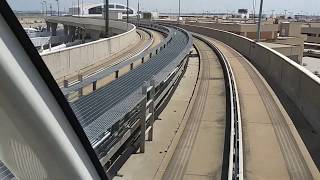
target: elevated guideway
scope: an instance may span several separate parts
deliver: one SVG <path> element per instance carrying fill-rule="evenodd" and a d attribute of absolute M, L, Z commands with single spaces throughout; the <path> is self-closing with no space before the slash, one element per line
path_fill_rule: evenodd
<path fill-rule="evenodd" d="M 171 179 L 198 179 L 202 178 L 213 179 L 220 179 L 222 171 L 224 153 L 225 133 L 227 118 L 226 105 L 226 94 L 224 74 L 218 58 L 214 51 L 204 42 L 198 39 L 195 39 L 194 44 L 199 52 L 200 66 L 199 76 L 195 93 L 193 96 L 194 101 L 191 103 L 184 120 L 186 124 L 183 130 L 183 132 L 172 156 L 164 172 L 159 172 L 164 180 Z"/>
<path fill-rule="evenodd" d="M 268 179 L 315 179 L 320 177 L 311 158 L 300 138 L 290 118 L 285 111 L 275 94 L 255 68 L 241 55 L 231 48 L 222 43 L 212 39 L 210 41 L 213 43 L 223 52 L 233 68 L 238 86 L 242 112 L 244 140 L 244 155 L 245 163 L 244 173 L 246 178 L 251 179 L 267 178 Z M 315 173 L 313 177 L 311 170 Z"/>
<path fill-rule="evenodd" d="M 196 36 L 194 43 L 198 56 L 199 63 L 190 62 L 186 74 L 187 82 L 190 77 L 190 73 L 194 76 L 198 75 L 196 81 L 191 81 L 191 83 L 195 83 L 191 98 L 183 101 L 181 96 L 187 93 L 192 85 L 183 81 L 183 84 L 177 89 L 178 93 L 166 108 L 164 112 L 160 115 L 161 121 L 156 124 L 157 133 L 156 142 L 150 142 L 148 146 L 149 151 L 145 154 L 139 155 L 135 155 L 124 168 L 120 170 L 120 174 L 123 175 L 123 179 L 134 179 L 135 176 L 141 179 L 219 179 L 222 177 L 228 177 L 234 179 L 243 179 L 242 160 L 242 141 L 240 111 L 237 94 L 237 88 L 230 65 L 225 60 L 224 56 L 216 49 L 203 40 Z M 138 169 L 135 164 L 141 161 L 151 161 L 141 164 Z M 136 176 L 140 168 L 148 170 Z M 196 68 L 199 72 L 194 72 Z M 120 176 L 116 179 L 122 179 Z M 174 130 L 174 134 L 170 131 Z M 197 64 L 198 67 L 193 67 Z"/>
<path fill-rule="evenodd" d="M 49 16 L 44 20 L 48 23 L 59 24 L 61 24 L 74 27 L 79 27 L 88 30 L 103 32 L 105 31 L 105 20 L 103 19 L 91 18 L 72 16 Z M 111 32 L 115 34 L 119 34 L 123 33 L 132 29 L 132 27 L 124 22 L 121 21 L 109 20 L 110 33 Z"/>
<path fill-rule="evenodd" d="M 55 51 L 42 54 L 41 55 L 44 61 L 50 70 L 55 79 L 60 80 L 67 76 L 75 76 L 82 70 L 90 66 L 100 65 L 98 64 L 104 63 L 103 61 L 122 51 L 127 50 L 131 47 L 135 46 L 139 43 L 140 37 L 137 33 L 136 26 L 132 24 L 128 24 L 120 21 L 115 23 L 123 30 L 116 35 L 108 38 L 100 38 L 104 30 L 96 30 L 96 32 L 88 32 L 88 27 L 82 27 L 80 23 L 85 22 L 95 24 L 97 24 L 100 28 L 104 28 L 103 20 L 86 18 L 64 17 L 51 17 L 47 20 L 49 24 L 50 18 L 53 18 L 55 23 L 61 22 L 64 23 L 70 22 L 71 23 L 76 23 L 75 26 L 69 26 L 65 27 L 65 36 L 75 36 L 75 29 L 78 28 L 80 32 L 85 33 L 89 33 L 97 35 L 96 41 L 91 42 Z"/>
<path fill-rule="evenodd" d="M 82 79 L 87 78 L 95 74 L 95 73 L 103 71 L 105 69 L 120 63 L 140 54 L 151 48 L 156 44 L 160 44 L 160 42 L 156 43 L 154 40 L 155 35 L 157 38 L 159 33 L 153 30 L 143 29 L 137 29 L 137 33 L 139 34 L 139 41 L 125 49 L 92 65 L 83 68 L 76 74 L 78 75 L 69 75 L 59 79 L 57 79 L 57 81 L 61 87 L 62 86 L 68 84 L 72 84 L 78 81 L 80 76 Z M 97 86 L 101 86 L 106 84 L 101 83 Z M 110 79 L 110 80 L 114 79 L 114 77 Z M 66 81 L 67 79 L 67 82 L 63 82 Z"/>
<path fill-rule="evenodd" d="M 135 55 L 130 52 L 105 64 L 105 68 L 101 67 L 87 72 L 87 77 L 62 88 L 64 94 L 68 99 L 71 93 L 79 93 L 79 97 L 70 103 L 74 113 L 88 138 L 90 149 L 95 151 L 101 164 L 107 172 L 108 177 L 114 177 L 127 158 L 139 149 L 142 154 L 145 150 L 145 139 L 153 140 L 154 123 L 165 108 L 184 75 L 187 68 L 189 55 L 193 42 L 199 56 L 199 72 L 194 92 L 183 118 L 185 124 L 182 129 L 177 129 L 181 134 L 167 151 L 161 166 L 154 177 L 165 179 L 198 179 L 202 178 L 255 179 L 320 179 L 319 172 L 296 128 L 293 123 L 295 117 L 289 115 L 290 111 L 285 103 L 281 104 L 279 97 L 284 93 L 290 102 L 294 102 L 301 115 L 316 128 L 319 124 L 316 118 L 318 105 L 318 98 L 312 99 L 313 95 L 305 94 L 313 87 L 318 88 L 319 81 L 286 58 L 261 45 L 227 32 L 197 27 L 186 27 L 188 29 L 201 34 L 194 34 L 194 42 L 190 33 L 184 30 L 173 26 L 167 27 L 155 24 L 145 25 L 157 29 L 167 36 L 160 44 L 148 41 L 148 47 L 142 50 L 140 54 Z M 106 77 L 115 74 L 115 80 L 97 87 L 97 82 Z M 0 178 L 5 171 L 5 176 L 12 177 L 0 160 Z M 290 74 L 298 77 L 299 85 L 293 86 L 286 80 L 292 80 Z M 278 63 L 281 64 L 280 73 L 280 81 L 277 73 L 269 70 Z M 266 53 L 265 62 L 259 60 L 260 53 Z M 146 37 L 153 34 L 150 30 L 143 30 L 140 35 L 144 32 Z M 89 86 L 93 90 L 84 95 L 84 89 Z M 308 86 L 306 90 L 301 90 L 303 84 Z M 304 97 L 295 97 L 296 93 Z M 249 43 L 249 48 L 242 45 Z M 296 87 L 302 91 L 297 92 Z M 269 64 L 265 65 L 266 60 Z"/>
<path fill-rule="evenodd" d="M 121 77 L 107 86 L 100 89 L 87 96 L 81 98 L 73 103 L 72 106 L 81 123 L 86 131 L 91 142 L 94 142 L 101 134 L 105 132 L 122 116 L 120 112 L 126 113 L 135 106 L 134 104 L 142 98 L 141 88 L 145 81 L 149 81 L 155 75 L 159 75 L 159 79 L 155 83 L 159 85 L 161 82 L 159 80 L 164 78 L 169 74 L 159 74 L 163 68 L 166 68 L 175 57 L 179 56 L 180 53 L 187 44 L 189 39 L 180 31 L 175 31 L 175 35 L 167 48 L 162 51 L 161 55 L 157 55 L 142 66 Z M 176 63 L 171 65 L 177 65 Z M 109 102 L 107 104 L 103 102 Z"/>
<path fill-rule="evenodd" d="M 260 73 L 251 65 L 247 59 L 235 50 L 220 41 L 206 37 L 210 43 L 214 44 L 221 51 L 229 62 L 233 70 L 238 87 L 241 109 L 243 129 L 244 174 L 244 178 L 253 179 L 265 178 L 272 179 L 320 179 L 319 172 L 299 134 L 293 123 L 293 121 L 288 114 L 275 93 Z"/>
<path fill-rule="evenodd" d="M 158 179 L 187 179 L 232 177 L 232 175 L 237 179 L 319 179 L 320 175 L 318 170 L 290 117 L 273 90 L 255 67 L 243 56 L 235 50 L 220 41 L 205 36 L 197 35 L 204 40 L 195 40 L 195 44 L 199 51 L 200 57 L 200 76 L 198 84 L 199 88 L 194 95 L 195 101 L 190 105 L 189 109 L 186 113 L 186 124 L 182 126 L 182 130 L 176 129 L 182 132 L 177 145 L 175 140 L 166 152 L 165 156 L 155 174 L 145 173 L 147 179 L 152 177 Z M 229 129 L 228 125 L 224 126 L 220 123 L 216 126 L 209 126 L 208 123 L 215 123 L 214 119 L 221 118 L 218 114 L 207 115 L 218 111 L 227 117 L 231 115 L 229 110 L 223 112 L 220 106 L 214 106 L 205 103 L 215 98 L 216 102 L 223 106 L 223 101 L 219 102 L 222 88 L 221 83 L 226 81 L 222 79 L 211 77 L 210 69 L 214 69 L 217 74 L 221 68 L 220 63 L 206 64 L 207 60 L 217 60 L 217 53 L 220 51 L 233 72 L 235 82 L 238 93 L 238 107 L 242 111 L 230 116 L 240 116 L 242 126 L 234 124 L 233 128 Z M 131 178 L 130 171 L 134 172 L 135 167 L 129 166 L 125 168 Z M 208 134 L 215 134 L 213 143 L 208 138 Z M 225 129 L 226 136 L 221 137 L 221 129 Z M 243 140 L 242 145 L 232 144 L 239 142 L 237 138 Z M 226 164 L 225 158 L 230 154 L 227 152 L 231 152 Z M 231 143 L 229 148 L 224 145 Z M 125 179 L 126 172 L 122 171 Z M 234 132 L 239 135 L 233 137 Z M 214 46 L 218 51 L 213 51 Z M 218 97 L 215 92 L 216 92 L 220 92 Z M 234 131 L 238 128 L 240 128 L 238 132 Z M 130 165 L 135 164 L 131 160 Z M 137 160 L 144 158 L 133 158 Z M 208 87 L 215 87 L 210 90 Z M 234 121 L 239 123 L 239 119 Z M 237 149 L 233 147 L 242 147 Z M 227 107 L 231 104 L 227 103 Z"/>
<path fill-rule="evenodd" d="M 93 92 L 87 95 L 82 95 L 76 100 L 70 103 L 74 112 L 87 135 L 102 164 L 110 168 L 107 173 L 114 175 L 114 170 L 118 168 L 117 162 L 121 163 L 124 160 L 114 159 L 121 151 L 126 150 L 120 154 L 131 154 L 130 146 L 137 148 L 140 147 L 141 152 L 144 152 L 144 147 L 145 133 L 148 133 L 148 138 L 152 139 L 153 124 L 157 116 L 166 104 L 182 76 L 184 70 L 186 66 L 186 62 L 192 43 L 192 36 L 183 30 L 175 28 L 166 28 L 162 26 L 157 27 L 168 34 L 165 40 L 160 44 L 148 50 L 142 54 L 105 69 L 71 86 L 62 89 L 66 96 L 75 91 L 82 91 L 88 85 L 93 84 Z M 113 73 L 116 73 L 116 80 L 112 81 L 108 85 L 97 88 L 97 81 Z M 119 70 L 129 65 L 131 70 L 119 77 Z M 133 66 L 135 62 L 142 62 L 139 66 Z M 120 159 L 126 157 L 122 155 Z"/>
<path fill-rule="evenodd" d="M 318 168 L 320 167 L 320 159 L 319 153 L 320 147 L 318 142 L 319 136 L 320 122 L 318 117 L 320 116 L 319 102 L 320 103 L 318 91 L 320 87 L 320 79 L 303 67 L 281 54 L 259 43 L 257 43 L 247 38 L 225 31 L 200 26 L 186 25 L 180 25 L 185 29 L 205 35 L 216 39 L 228 45 L 247 58 L 265 79 L 277 96 L 297 129 L 301 137 Z"/>

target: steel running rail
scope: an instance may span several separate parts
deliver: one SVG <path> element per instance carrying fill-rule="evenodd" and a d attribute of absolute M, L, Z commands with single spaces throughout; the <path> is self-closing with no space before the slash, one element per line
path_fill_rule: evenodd
<path fill-rule="evenodd" d="M 227 178 L 223 177 L 220 179 L 237 180 L 243 180 L 243 146 L 241 114 L 239 99 L 239 95 L 238 93 L 237 86 L 233 72 L 230 64 L 221 51 L 213 44 L 200 35 L 194 34 L 192 35 L 206 43 L 210 48 L 214 50 L 218 57 L 224 70 L 223 70 L 227 80 L 227 89 L 231 95 L 229 96 L 230 102 L 230 129 L 229 133 L 230 137 L 229 140 L 230 144 L 229 145 L 229 149 L 225 149 L 225 154 L 227 150 L 230 153 L 223 156 L 228 156 L 228 165 Z M 227 131 L 227 126 L 226 129 Z"/>

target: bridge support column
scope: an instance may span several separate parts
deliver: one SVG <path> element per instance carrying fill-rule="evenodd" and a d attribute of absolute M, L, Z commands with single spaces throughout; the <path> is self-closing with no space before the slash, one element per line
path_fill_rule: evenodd
<path fill-rule="evenodd" d="M 72 26 L 69 26 L 69 31 L 70 41 L 71 41 L 75 40 L 76 32 L 76 27 Z"/>
<path fill-rule="evenodd" d="M 47 22 L 46 21 L 47 30 L 46 28 L 47 32 L 50 32 L 51 26 L 50 27 L 51 23 Z"/>
<path fill-rule="evenodd" d="M 80 34 L 82 42 L 83 43 L 85 43 L 86 31 L 85 29 L 81 29 L 81 36 Z"/>
<path fill-rule="evenodd" d="M 69 83 L 68 80 L 64 80 L 63 82 L 63 86 L 64 88 L 68 88 L 69 87 Z M 69 96 L 67 93 L 65 96 L 65 97 L 68 101 Z"/>
<path fill-rule="evenodd" d="M 115 73 L 115 78 L 118 79 L 119 77 L 119 71 L 118 69 Z"/>
<path fill-rule="evenodd" d="M 134 66 L 134 64 L 132 62 L 130 65 L 130 70 L 133 70 Z"/>
<path fill-rule="evenodd" d="M 69 26 L 68 25 L 64 25 L 64 33 L 65 43 L 69 42 Z"/>
<path fill-rule="evenodd" d="M 97 81 L 93 82 L 93 90 L 94 92 L 97 88 Z"/>
<path fill-rule="evenodd" d="M 51 30 L 52 36 L 56 36 L 57 34 L 57 25 L 59 24 L 55 23 L 51 23 L 50 27 L 51 25 Z"/>
<path fill-rule="evenodd" d="M 78 92 L 79 98 L 83 96 L 83 88 L 80 88 Z M 78 77 L 78 81 L 81 82 L 83 81 L 83 75 L 79 74 Z"/>

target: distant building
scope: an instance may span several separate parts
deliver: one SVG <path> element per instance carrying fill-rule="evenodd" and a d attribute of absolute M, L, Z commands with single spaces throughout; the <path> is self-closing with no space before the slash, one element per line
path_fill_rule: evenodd
<path fill-rule="evenodd" d="M 304 39 L 302 34 L 301 36 L 301 27 L 302 23 L 289 23 L 274 24 L 270 22 L 264 22 L 261 27 L 261 38 L 262 42 L 261 43 L 279 52 L 288 57 L 299 64 L 301 64 L 303 55 L 304 45 Z M 224 22 L 220 23 L 214 22 L 207 22 L 203 21 L 199 22 L 191 21 L 187 21 L 186 24 L 203 26 L 227 31 L 255 40 L 257 35 L 257 24 L 247 23 L 228 23 Z"/>
<path fill-rule="evenodd" d="M 88 4 L 84 4 L 82 7 L 80 4 L 80 7 L 73 7 L 69 9 L 69 13 L 73 15 L 78 15 L 79 11 L 80 12 L 80 16 L 102 16 L 104 12 L 104 3 L 92 3 Z M 122 19 L 122 16 L 126 14 L 127 14 L 127 8 L 125 5 L 113 3 L 110 3 L 109 6 L 109 15 L 110 19 Z M 129 15 L 135 15 L 136 13 L 136 11 L 134 9 L 130 8 L 128 8 Z"/>
<path fill-rule="evenodd" d="M 256 24 L 244 23 L 227 23 L 221 22 L 223 23 L 211 22 L 194 22 L 190 21 L 186 23 L 189 24 L 200 25 L 216 29 L 219 29 L 235 33 L 236 34 L 244 36 L 254 40 L 255 38 L 256 40 L 257 32 L 257 26 Z M 264 40 L 271 40 L 276 39 L 278 32 L 278 25 L 276 24 L 270 24 L 264 23 L 263 25 L 262 23 L 261 34 L 261 38 Z"/>
<path fill-rule="evenodd" d="M 320 23 L 307 23 L 309 24 L 305 24 L 302 28 L 302 32 L 301 33 L 307 36 L 306 42 L 311 43 L 316 43 L 320 44 Z"/>
<path fill-rule="evenodd" d="M 146 19 L 158 19 L 159 17 L 159 13 L 157 12 L 141 12 L 141 18 Z"/>
<path fill-rule="evenodd" d="M 249 16 L 248 9 L 238 9 L 238 14 L 239 14 L 241 18 L 247 18 L 248 20 Z"/>

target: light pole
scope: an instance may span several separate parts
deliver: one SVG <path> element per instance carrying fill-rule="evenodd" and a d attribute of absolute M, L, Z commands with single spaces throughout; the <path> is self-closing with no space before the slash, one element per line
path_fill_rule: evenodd
<path fill-rule="evenodd" d="M 257 33 L 257 37 L 256 41 L 259 42 L 260 42 L 261 36 L 261 26 L 262 16 L 263 4 L 263 0 L 261 0 L 260 5 L 259 15 L 258 28 Z"/>
<path fill-rule="evenodd" d="M 45 6 L 45 14 L 47 17 L 47 1 L 43 1 L 43 2 Z"/>
<path fill-rule="evenodd" d="M 78 1 L 78 17 L 80 17 L 80 4 L 79 0 Z"/>
<path fill-rule="evenodd" d="M 74 15 L 74 1 L 72 0 L 72 10 L 71 14 Z"/>
<path fill-rule="evenodd" d="M 44 4 L 42 0 L 41 2 L 41 11 L 43 17 L 44 15 Z"/>
<path fill-rule="evenodd" d="M 83 0 L 82 1 L 82 6 L 81 13 L 83 17 L 84 14 L 84 4 Z"/>
<path fill-rule="evenodd" d="M 285 13 L 284 18 L 285 20 L 287 16 L 287 10 L 284 10 Z"/>
<path fill-rule="evenodd" d="M 53 15 L 52 12 L 53 14 L 52 9 L 52 4 L 50 2 L 50 13 L 51 17 Z"/>
<path fill-rule="evenodd" d="M 128 27 L 129 19 L 129 0 L 127 0 L 127 25 Z"/>
<path fill-rule="evenodd" d="M 109 0 L 105 0 L 104 11 L 105 9 L 105 17 L 104 15 L 105 23 L 105 37 L 107 38 L 109 35 Z"/>
<path fill-rule="evenodd" d="M 178 20 L 178 24 L 180 24 L 181 10 L 181 0 L 179 0 L 179 11 Z"/>
<path fill-rule="evenodd" d="M 272 10 L 272 18 L 276 17 L 274 15 L 275 10 Z"/>
<path fill-rule="evenodd" d="M 60 16 L 59 11 L 59 0 L 56 0 L 57 4 L 58 16 Z"/>
<path fill-rule="evenodd" d="M 255 14 L 256 4 L 256 0 L 253 0 L 253 15 L 252 15 L 254 23 L 255 23 Z"/>
<path fill-rule="evenodd" d="M 140 25 L 140 1 L 138 0 L 138 25 Z"/>

